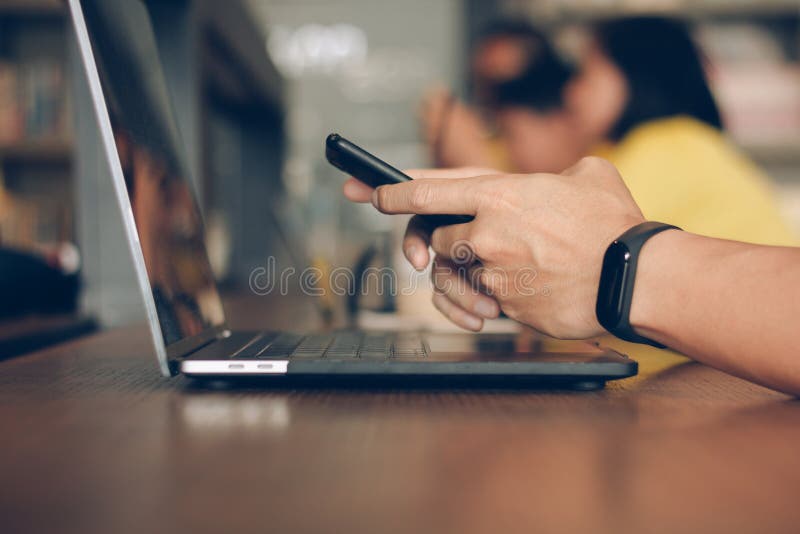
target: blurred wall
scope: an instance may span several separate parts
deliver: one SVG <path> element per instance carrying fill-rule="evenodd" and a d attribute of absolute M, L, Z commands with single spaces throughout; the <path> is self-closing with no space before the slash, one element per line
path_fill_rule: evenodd
<path fill-rule="evenodd" d="M 289 155 L 283 178 L 291 199 L 281 217 L 304 244 L 308 255 L 337 263 L 346 263 L 371 234 L 388 231 L 392 221 L 369 210 L 344 204 L 339 191 L 344 177 L 324 161 L 323 142 L 329 132 L 339 132 L 400 168 L 427 165 L 427 155 L 419 137 L 416 110 L 424 89 L 437 82 L 454 88 L 461 78 L 464 43 L 462 2 L 455 0 L 409 0 L 402 2 L 390 0 L 279 1 L 252 0 L 252 12 L 264 25 L 270 53 L 287 81 Z"/>

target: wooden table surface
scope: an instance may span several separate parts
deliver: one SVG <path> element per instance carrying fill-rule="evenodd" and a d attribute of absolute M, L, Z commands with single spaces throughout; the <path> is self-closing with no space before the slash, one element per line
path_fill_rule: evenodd
<path fill-rule="evenodd" d="M 107 332 L 0 363 L 0 533 L 305 532 L 616 532 L 800 532 L 800 402 L 679 358 L 640 348 L 629 353 L 640 362 L 640 375 L 592 393 L 502 390 L 201 389 L 185 378 L 165 379 L 159 375 L 144 327 Z M 251 329 L 271 316 L 273 327 L 313 323 L 309 309 L 271 306 L 266 316 L 242 306 L 232 322 Z"/>

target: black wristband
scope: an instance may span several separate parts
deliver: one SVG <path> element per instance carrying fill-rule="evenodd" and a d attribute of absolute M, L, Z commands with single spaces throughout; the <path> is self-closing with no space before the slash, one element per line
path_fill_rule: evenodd
<path fill-rule="evenodd" d="M 596 309 L 597 319 L 604 328 L 617 337 L 630 342 L 647 344 L 660 348 L 664 346 L 636 333 L 630 323 L 630 311 L 633 295 L 639 252 L 648 239 L 661 232 L 672 229 L 681 229 L 675 226 L 656 222 L 645 222 L 631 228 L 614 241 L 608 248 L 604 256 L 599 285 Z"/>

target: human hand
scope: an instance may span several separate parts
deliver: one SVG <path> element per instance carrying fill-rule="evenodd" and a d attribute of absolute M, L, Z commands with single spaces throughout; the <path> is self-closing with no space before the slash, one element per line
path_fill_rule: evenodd
<path fill-rule="evenodd" d="M 478 113 L 461 102 L 448 90 L 442 87 L 435 87 L 427 92 L 423 98 L 420 107 L 420 119 L 423 135 L 437 165 L 445 167 L 478 166 L 489 166 L 491 159 L 487 146 L 488 131 Z"/>
<path fill-rule="evenodd" d="M 370 201 L 383 213 L 436 214 L 440 213 L 474 215 L 475 219 L 469 223 L 431 229 L 417 216 L 410 221 L 403 244 L 404 254 L 416 269 L 423 269 L 430 262 L 429 245 L 436 254 L 433 277 L 437 291 L 433 303 L 458 326 L 479 331 L 484 319 L 496 316 L 499 307 L 510 317 L 548 335 L 561 338 L 588 338 L 604 332 L 594 314 L 603 255 L 609 244 L 626 230 L 643 221 L 643 216 L 617 171 L 609 162 L 596 158 L 586 158 L 562 174 L 504 175 L 500 174 L 477 176 L 473 170 L 408 171 L 415 181 L 378 188 L 374 191 L 354 181 L 345 183 L 345 195 L 353 201 Z"/>

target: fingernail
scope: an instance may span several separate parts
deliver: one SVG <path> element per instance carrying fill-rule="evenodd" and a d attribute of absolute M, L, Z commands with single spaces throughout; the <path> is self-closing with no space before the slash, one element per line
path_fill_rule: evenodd
<path fill-rule="evenodd" d="M 405 251 L 405 255 L 407 259 L 412 265 L 415 269 L 419 269 L 418 264 L 418 259 L 417 257 L 418 251 L 417 247 L 412 245 L 408 247 Z"/>
<path fill-rule="evenodd" d="M 483 324 L 483 320 L 479 318 L 475 317 L 471 315 L 464 315 L 463 320 L 464 326 L 470 330 L 477 331 L 482 329 Z"/>
<path fill-rule="evenodd" d="M 412 259 L 412 264 L 420 271 L 424 270 L 427 266 L 427 260 L 424 249 L 414 247 Z"/>
<path fill-rule="evenodd" d="M 413 245 L 409 246 L 405 253 L 407 258 L 414 268 L 419 271 L 425 268 L 423 255 L 420 249 L 417 246 Z"/>
<path fill-rule="evenodd" d="M 483 317 L 490 319 L 496 318 L 498 314 L 497 306 L 493 303 L 485 300 L 480 300 L 475 303 L 474 309 L 477 314 Z"/>

